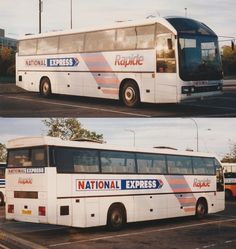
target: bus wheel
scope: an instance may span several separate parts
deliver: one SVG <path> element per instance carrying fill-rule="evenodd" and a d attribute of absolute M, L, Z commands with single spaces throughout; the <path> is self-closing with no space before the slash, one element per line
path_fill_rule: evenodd
<path fill-rule="evenodd" d="M 46 77 L 45 77 L 41 80 L 40 87 L 40 94 L 44 97 L 49 97 L 51 94 L 51 85 L 50 80 Z"/>
<path fill-rule="evenodd" d="M 4 197 L 2 193 L 0 193 L 0 206 L 4 205 Z"/>
<path fill-rule="evenodd" d="M 120 205 L 114 205 L 109 209 L 108 213 L 107 224 L 109 229 L 113 231 L 117 231 L 122 229 L 126 221 L 124 207 Z"/>
<path fill-rule="evenodd" d="M 200 219 L 205 217 L 206 216 L 208 211 L 207 208 L 207 204 L 205 200 L 203 199 L 199 199 L 196 205 L 196 217 Z"/>
<path fill-rule="evenodd" d="M 137 106 L 140 102 L 140 95 L 138 87 L 136 83 L 132 81 L 127 81 L 124 85 L 122 89 L 121 98 L 124 104 L 129 107 L 133 107 Z"/>
<path fill-rule="evenodd" d="M 225 199 L 227 200 L 231 200 L 232 198 L 232 192 L 230 190 L 226 189 L 225 192 Z"/>

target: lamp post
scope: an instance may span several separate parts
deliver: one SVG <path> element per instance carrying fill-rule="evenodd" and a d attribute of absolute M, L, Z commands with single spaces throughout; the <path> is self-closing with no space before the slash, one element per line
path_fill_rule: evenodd
<path fill-rule="evenodd" d="M 72 8 L 73 10 L 72 4 L 72 0 L 70 0 L 70 27 L 72 30 L 72 24 L 73 26 L 72 19 Z"/>
<path fill-rule="evenodd" d="M 199 151 L 199 138 L 198 125 L 195 119 L 193 118 L 188 118 L 193 121 L 196 127 L 196 132 L 197 146 L 197 151 Z"/>
<path fill-rule="evenodd" d="M 185 8 L 185 17 L 187 17 L 187 8 Z"/>
<path fill-rule="evenodd" d="M 42 7 L 43 4 L 43 1 L 41 0 L 39 0 L 39 33 L 41 33 L 41 19 L 42 9 L 43 5 Z"/>
<path fill-rule="evenodd" d="M 133 133 L 133 145 L 135 148 L 135 139 L 136 135 L 135 130 L 129 129 L 125 129 L 125 130 Z"/>

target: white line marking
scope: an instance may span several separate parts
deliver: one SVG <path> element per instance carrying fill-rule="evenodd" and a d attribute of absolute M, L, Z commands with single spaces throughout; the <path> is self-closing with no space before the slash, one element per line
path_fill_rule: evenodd
<path fill-rule="evenodd" d="M 113 113 L 126 115 L 142 117 L 152 117 L 149 115 L 139 114 L 127 112 L 118 111 L 101 108 L 92 107 L 82 106 L 83 105 L 68 104 L 56 102 L 52 102 L 44 100 L 38 100 L 26 98 L 21 98 L 12 96 L 0 95 L 2 97 L 4 97 L 18 100 L 34 102 L 39 103 L 54 105 L 64 106 L 68 107 L 79 108 L 91 110 L 101 111 Z"/>
<path fill-rule="evenodd" d="M 216 246 L 216 244 L 210 244 L 212 245 L 208 245 L 201 247 L 204 248 L 208 248 Z"/>
<path fill-rule="evenodd" d="M 106 239 L 110 239 L 126 237 L 132 236 L 145 234 L 150 233 L 167 231 L 183 229 L 193 227 L 203 226 L 206 225 L 220 223 L 236 221 L 236 219 L 229 219 L 225 220 L 220 220 L 208 222 L 201 223 L 188 225 L 175 227 L 169 228 L 159 229 L 149 230 L 151 231 L 134 232 L 122 234 L 118 234 L 113 236 L 105 236 L 96 238 L 81 240 L 70 242 L 61 243 L 48 245 L 48 247 L 53 247 L 67 245 L 77 243 L 81 243 L 97 241 Z"/>

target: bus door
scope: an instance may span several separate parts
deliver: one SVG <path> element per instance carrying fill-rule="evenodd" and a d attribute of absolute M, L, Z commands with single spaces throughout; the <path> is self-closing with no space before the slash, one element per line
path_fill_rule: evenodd
<path fill-rule="evenodd" d="M 216 191 L 217 199 L 217 210 L 221 210 L 224 209 L 225 201 L 224 183 L 224 175 L 222 166 L 215 160 L 216 170 L 216 187 L 217 193 Z"/>
<path fill-rule="evenodd" d="M 169 103 L 178 102 L 178 88 L 177 84 L 176 65 L 175 47 L 176 43 L 174 34 L 170 33 L 166 33 L 162 34 L 157 34 L 156 41 L 156 91 L 155 89 L 156 95 L 156 103 Z"/>

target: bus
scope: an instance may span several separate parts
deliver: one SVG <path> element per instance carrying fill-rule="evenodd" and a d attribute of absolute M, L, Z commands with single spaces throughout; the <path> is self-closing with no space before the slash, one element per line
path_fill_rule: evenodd
<path fill-rule="evenodd" d="M 169 149 L 149 149 L 127 148 L 89 142 L 67 141 L 51 137 L 26 137 L 12 140 L 7 143 L 8 157 L 6 176 L 6 219 L 28 222 L 53 224 L 83 228 L 107 225 L 112 230 L 120 230 L 126 223 L 185 216 L 195 216 L 202 218 L 209 214 L 218 212 L 223 210 L 225 205 L 224 198 L 224 180 L 222 166 L 215 156 L 207 154 L 194 152 L 181 152 Z"/>
<path fill-rule="evenodd" d="M 0 162 L 0 206 L 4 205 L 5 201 L 5 175 L 6 163 L 2 162 Z"/>
<path fill-rule="evenodd" d="M 235 196 L 236 198 L 236 163 L 222 163 L 222 165 L 224 168 L 225 186 L 225 196 L 226 200 L 232 200 Z"/>
<path fill-rule="evenodd" d="M 117 23 L 107 26 L 68 31 L 50 32 L 45 34 L 27 35 L 18 41 L 18 52 L 16 56 L 16 84 L 20 87 L 29 91 L 38 92 L 45 97 L 55 94 L 59 94 L 112 99 L 119 100 L 129 107 L 137 106 L 140 102 L 157 103 L 179 103 L 186 100 L 194 100 L 222 94 L 223 85 L 223 74 L 217 35 L 206 25 L 196 20 L 180 17 L 168 17 L 164 18 L 156 18 L 139 21 L 133 21 Z"/>

